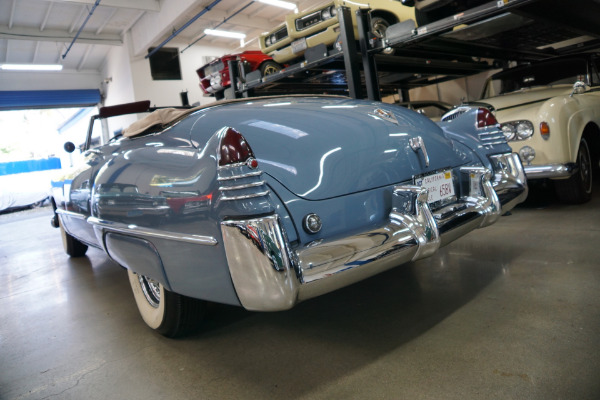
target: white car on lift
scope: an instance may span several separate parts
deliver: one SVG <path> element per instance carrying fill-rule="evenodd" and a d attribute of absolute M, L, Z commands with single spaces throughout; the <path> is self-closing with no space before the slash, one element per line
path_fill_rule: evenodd
<path fill-rule="evenodd" d="M 557 195 L 561 201 L 569 203 L 583 203 L 590 199 L 592 191 L 592 170 L 597 168 L 600 155 L 600 53 L 583 53 L 576 55 L 558 57 L 523 66 L 507 69 L 492 76 L 486 83 L 481 100 L 493 107 L 494 112 L 513 151 L 518 152 L 522 160 L 528 180 L 549 178 L 553 180 Z"/>

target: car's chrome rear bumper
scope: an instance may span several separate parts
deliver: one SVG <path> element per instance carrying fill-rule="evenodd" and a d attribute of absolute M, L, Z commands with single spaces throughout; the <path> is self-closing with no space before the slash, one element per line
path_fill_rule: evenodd
<path fill-rule="evenodd" d="M 478 197 L 465 197 L 442 209 L 432 212 L 427 203 L 427 190 L 418 186 L 406 185 L 397 186 L 394 190 L 392 208 L 387 222 L 381 227 L 350 236 L 327 241 L 312 242 L 301 248 L 292 251 L 286 238 L 286 234 L 277 215 L 245 220 L 230 220 L 222 222 L 222 234 L 230 271 L 235 289 L 241 303 L 246 309 L 260 311 L 273 311 L 289 309 L 297 302 L 324 294 L 374 275 L 403 263 L 430 256 L 441 246 L 477 228 L 489 225 L 497 220 L 501 213 L 501 204 L 492 185 L 491 174 L 486 168 L 464 168 L 462 172 L 481 179 L 482 195 Z"/>
<path fill-rule="evenodd" d="M 568 163 L 566 164 L 559 164 L 537 165 L 528 165 L 524 167 L 525 173 L 528 179 L 561 178 L 568 178 L 573 175 L 576 171 L 576 165 L 573 163 Z"/>

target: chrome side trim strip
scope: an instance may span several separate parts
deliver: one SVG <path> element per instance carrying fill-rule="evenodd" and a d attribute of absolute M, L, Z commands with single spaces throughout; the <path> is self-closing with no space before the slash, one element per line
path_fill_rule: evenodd
<path fill-rule="evenodd" d="M 85 215 L 78 213 L 58 208 L 55 210 L 57 214 L 61 214 L 66 216 L 78 219 L 85 220 L 87 217 Z"/>
<path fill-rule="evenodd" d="M 224 165 L 219 165 L 217 168 L 218 171 L 224 171 L 233 169 L 237 168 L 246 167 L 248 163 L 244 162 L 239 162 L 237 163 L 230 164 Z"/>
<path fill-rule="evenodd" d="M 226 177 L 221 177 L 220 175 L 217 179 L 219 182 L 223 181 L 241 179 L 251 177 L 261 176 L 262 175 L 262 171 L 257 171 L 255 172 L 251 172 L 239 175 L 235 175 Z"/>
<path fill-rule="evenodd" d="M 249 194 L 247 195 L 233 196 L 229 197 L 227 196 L 221 196 L 220 199 L 222 201 L 231 201 L 242 200 L 260 197 L 266 196 L 270 194 L 270 190 L 267 190 L 263 192 Z"/>
<path fill-rule="evenodd" d="M 221 191 L 227 191 L 244 189 L 258 187 L 263 185 L 266 183 L 263 181 L 257 181 L 259 182 L 255 182 L 241 185 L 233 186 L 225 186 L 219 187 L 220 192 Z"/>
<path fill-rule="evenodd" d="M 147 236 L 160 239 L 171 240 L 203 245 L 209 245 L 213 246 L 218 244 L 218 242 L 215 238 L 208 236 L 170 232 L 144 227 L 140 227 L 133 224 L 126 224 L 104 220 L 94 217 L 88 217 L 87 222 L 95 226 L 109 231 L 134 235 L 135 236 Z"/>

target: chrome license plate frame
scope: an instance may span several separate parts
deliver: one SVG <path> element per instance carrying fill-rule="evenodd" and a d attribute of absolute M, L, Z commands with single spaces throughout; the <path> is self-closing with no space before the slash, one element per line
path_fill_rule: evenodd
<path fill-rule="evenodd" d="M 428 204 L 436 204 L 445 203 L 452 199 L 456 199 L 456 194 L 454 186 L 454 179 L 452 170 L 445 170 L 434 173 L 427 174 L 414 178 L 414 184 L 421 187 L 429 189 L 428 200 Z"/>

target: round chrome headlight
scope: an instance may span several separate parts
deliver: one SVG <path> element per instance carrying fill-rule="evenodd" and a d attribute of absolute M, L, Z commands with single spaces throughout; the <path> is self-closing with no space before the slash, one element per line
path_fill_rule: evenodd
<path fill-rule="evenodd" d="M 321 17 L 323 20 L 327 20 L 331 18 L 332 18 L 331 11 L 331 10 L 329 7 L 324 9 L 321 12 Z"/>
<path fill-rule="evenodd" d="M 522 161 L 528 164 L 534 159 L 536 155 L 535 151 L 532 147 L 528 146 L 524 146 L 519 150 L 519 154 L 521 158 Z"/>
<path fill-rule="evenodd" d="M 524 121 L 519 121 L 516 125 L 516 134 L 518 139 L 523 140 L 528 138 L 532 136 L 534 128 L 532 123 L 530 121 L 522 120 Z"/>
<path fill-rule="evenodd" d="M 516 135 L 516 132 L 512 124 L 502 124 L 502 131 L 507 141 L 515 140 L 514 139 Z"/>
<path fill-rule="evenodd" d="M 210 83 L 212 87 L 217 87 L 221 86 L 222 80 L 220 74 L 218 74 L 216 75 L 210 79 Z"/>
<path fill-rule="evenodd" d="M 265 45 L 268 47 L 272 45 L 271 37 L 269 36 L 270 37 L 266 37 L 265 40 Z"/>

